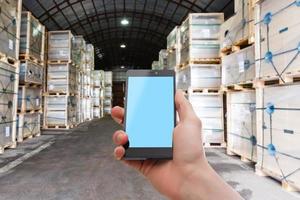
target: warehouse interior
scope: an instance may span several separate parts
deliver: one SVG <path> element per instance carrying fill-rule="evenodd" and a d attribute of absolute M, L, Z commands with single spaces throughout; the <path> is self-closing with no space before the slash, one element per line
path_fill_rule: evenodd
<path fill-rule="evenodd" d="M 300 102 L 297 97 L 300 93 L 300 0 L 276 1 L 272 0 L 60 0 L 0 0 L 0 193 L 0 199 L 103 199 L 107 200 L 124 199 L 128 200 L 143 199 L 149 200 L 168 199 L 157 191 L 143 175 L 114 158 L 113 133 L 124 128 L 111 118 L 112 107 L 125 105 L 127 70 L 173 70 L 176 75 L 176 89 L 182 90 L 202 123 L 201 140 L 209 164 L 243 199 L 256 200 L 260 199 L 289 200 L 300 199 L 300 136 L 299 120 Z"/>

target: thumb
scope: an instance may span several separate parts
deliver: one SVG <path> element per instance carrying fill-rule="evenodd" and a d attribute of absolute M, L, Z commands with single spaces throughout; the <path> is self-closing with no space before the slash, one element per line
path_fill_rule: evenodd
<path fill-rule="evenodd" d="M 192 118 L 196 117 L 196 116 L 191 105 L 188 101 L 184 95 L 184 94 L 181 90 L 177 90 L 175 97 L 175 99 L 176 109 L 179 115 L 180 121 L 190 118 Z"/>

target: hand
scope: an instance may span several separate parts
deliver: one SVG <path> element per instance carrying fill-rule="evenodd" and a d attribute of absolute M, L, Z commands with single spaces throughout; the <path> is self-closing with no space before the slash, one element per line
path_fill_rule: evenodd
<path fill-rule="evenodd" d="M 179 115 L 180 120 L 173 132 L 173 160 L 156 160 L 134 161 L 123 160 L 125 163 L 139 171 L 145 176 L 160 193 L 172 199 L 188 199 L 187 195 L 191 195 L 193 193 L 187 191 L 192 188 L 189 183 L 195 183 L 199 178 L 216 178 L 213 176 L 217 176 L 207 162 L 204 152 L 202 143 L 201 132 L 202 127 L 201 122 L 197 117 L 190 104 L 186 99 L 181 91 L 177 91 L 175 98 L 176 109 Z M 115 148 L 114 154 L 117 159 L 121 160 L 125 153 L 125 150 L 122 145 L 126 144 L 128 140 L 128 137 L 124 131 L 120 130 L 114 133 L 113 138 L 114 143 L 119 146 Z M 114 120 L 120 124 L 122 124 L 124 116 L 124 109 L 119 107 L 114 107 L 112 110 L 112 116 Z M 199 172 L 200 174 L 213 173 L 212 177 L 198 176 Z M 198 186 L 197 191 L 201 191 L 201 186 Z M 197 194 L 194 194 L 190 199 L 194 199 Z M 204 194 L 207 188 L 203 187 Z"/>

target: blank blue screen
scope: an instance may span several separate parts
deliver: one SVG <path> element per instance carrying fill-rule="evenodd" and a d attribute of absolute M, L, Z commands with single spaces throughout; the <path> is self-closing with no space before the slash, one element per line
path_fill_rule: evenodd
<path fill-rule="evenodd" d="M 129 138 L 129 146 L 138 148 L 143 147 L 149 148 L 154 147 L 172 147 L 172 140 L 174 125 L 174 88 L 173 77 L 129 77 L 128 80 L 126 122 L 126 132 Z"/>

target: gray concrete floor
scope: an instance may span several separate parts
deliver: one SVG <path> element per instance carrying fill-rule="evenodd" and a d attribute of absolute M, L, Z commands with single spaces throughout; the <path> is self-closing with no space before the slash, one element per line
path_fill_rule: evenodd
<path fill-rule="evenodd" d="M 88 200 L 115 200 L 119 199 L 126 200 L 152 200 L 165 199 L 157 193 L 147 181 L 140 175 L 133 170 L 113 159 L 112 153 L 114 148 L 111 139 L 112 133 L 121 128 L 109 118 L 105 118 L 100 120 L 95 120 L 89 123 L 84 124 L 70 132 L 63 132 L 59 134 L 55 134 L 52 132 L 43 132 L 43 136 L 27 140 L 20 144 L 17 149 L 6 150 L 4 154 L 0 156 L 0 200 L 5 199 L 16 200 L 14 199 L 30 200 L 41 199 Z M 219 174 L 246 199 L 257 200 L 255 199 L 287 200 L 300 199 L 299 193 L 289 193 L 281 189 L 280 184 L 272 179 L 255 176 L 253 166 L 243 163 L 237 157 L 230 157 L 224 154 L 224 150 L 218 149 L 207 149 L 207 156 L 209 161 Z"/>

